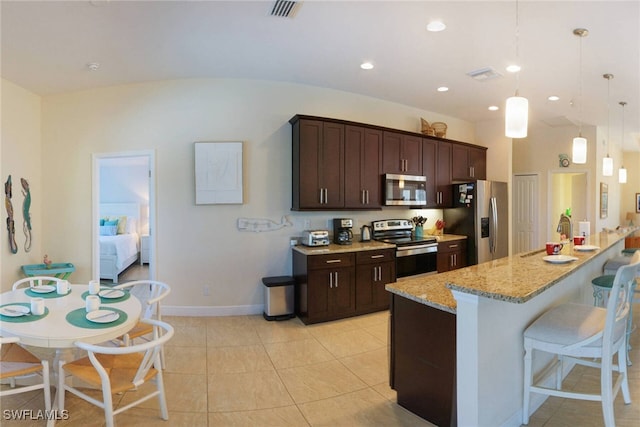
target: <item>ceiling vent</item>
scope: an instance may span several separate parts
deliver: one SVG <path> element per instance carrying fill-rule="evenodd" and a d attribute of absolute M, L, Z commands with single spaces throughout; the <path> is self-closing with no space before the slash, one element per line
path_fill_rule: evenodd
<path fill-rule="evenodd" d="M 289 18 L 293 18 L 297 12 L 300 6 L 301 2 L 284 0 L 276 0 L 273 7 L 271 12 L 271 16 L 285 17 Z"/>
<path fill-rule="evenodd" d="M 487 68 L 478 69 L 467 73 L 467 75 L 471 77 L 477 81 L 481 81 L 481 82 L 489 80 L 496 78 L 502 77 L 503 76 L 491 67 L 485 67 Z"/>

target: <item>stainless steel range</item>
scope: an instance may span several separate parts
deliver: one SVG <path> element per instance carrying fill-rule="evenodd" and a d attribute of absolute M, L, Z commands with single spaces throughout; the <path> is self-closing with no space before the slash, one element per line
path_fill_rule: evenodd
<path fill-rule="evenodd" d="M 437 239 L 433 236 L 416 237 L 412 233 L 413 226 L 410 220 L 402 219 L 391 219 L 371 222 L 373 230 L 372 237 L 376 240 L 396 245 L 396 274 L 397 278 L 412 276 L 420 274 L 430 274 L 437 273 Z"/>

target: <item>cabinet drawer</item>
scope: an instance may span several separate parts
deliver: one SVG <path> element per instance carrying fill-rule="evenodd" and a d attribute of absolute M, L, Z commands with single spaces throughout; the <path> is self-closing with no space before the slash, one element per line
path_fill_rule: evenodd
<path fill-rule="evenodd" d="M 355 254 L 351 253 L 337 253 L 339 254 L 327 255 L 313 255 L 308 257 L 308 269 L 315 269 L 343 267 L 347 267 L 355 265 Z"/>
<path fill-rule="evenodd" d="M 457 240 L 453 241 L 443 242 L 438 243 L 438 252 L 443 253 L 459 251 L 466 249 L 466 240 Z"/>
<path fill-rule="evenodd" d="M 365 251 L 357 252 L 356 256 L 356 260 L 357 264 L 362 264 L 379 263 L 389 261 L 393 261 L 394 257 L 395 249 L 388 249 L 386 250 L 377 250 Z"/>

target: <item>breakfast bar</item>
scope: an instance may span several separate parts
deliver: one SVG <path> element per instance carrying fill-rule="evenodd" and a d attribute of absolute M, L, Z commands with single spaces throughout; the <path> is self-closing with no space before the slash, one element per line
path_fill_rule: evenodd
<path fill-rule="evenodd" d="M 437 425 L 484 426 L 520 426 L 522 417 L 523 373 L 523 332 L 530 323 L 551 307 L 569 301 L 593 304 L 591 279 L 601 274 L 607 260 L 619 255 L 624 246 L 624 238 L 635 230 L 620 232 L 600 233 L 589 237 L 590 250 L 577 251 L 572 244 L 565 244 L 561 254 L 568 257 L 561 262 L 545 262 L 545 249 L 515 255 L 437 275 L 412 278 L 389 284 L 385 288 L 392 294 L 391 317 L 391 387 L 397 391 L 399 404 Z M 551 358 L 538 357 L 534 371 L 539 371 Z M 545 401 L 541 395 L 533 395 L 532 411 Z"/>

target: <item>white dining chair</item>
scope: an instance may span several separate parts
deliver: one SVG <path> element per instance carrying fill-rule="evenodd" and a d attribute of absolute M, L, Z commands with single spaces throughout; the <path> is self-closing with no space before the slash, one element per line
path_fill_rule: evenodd
<path fill-rule="evenodd" d="M 42 285 L 46 285 L 57 286 L 57 283 L 64 280 L 56 277 L 48 276 L 33 276 L 21 279 L 13 283 L 12 290 L 29 287 L 34 287 Z"/>
<path fill-rule="evenodd" d="M 605 427 L 615 427 L 613 404 L 617 393 L 621 388 L 625 404 L 631 403 L 627 375 L 626 344 L 631 295 L 635 285 L 635 279 L 640 261 L 619 268 L 616 274 L 606 308 L 596 307 L 587 304 L 565 303 L 548 310 L 532 323 L 524 332 L 524 379 L 523 424 L 529 424 L 530 396 L 531 392 L 552 396 L 601 402 Z M 568 362 L 600 369 L 600 393 L 584 393 L 562 389 L 563 365 Z M 534 350 L 557 355 L 552 363 L 543 370 L 537 382 L 533 384 L 532 358 Z M 555 389 L 545 384 L 555 372 Z M 615 384 L 613 382 L 613 371 L 619 372 Z M 617 364 L 613 363 L 614 356 L 617 356 Z"/>
<path fill-rule="evenodd" d="M 58 369 L 58 406 L 60 410 L 64 410 L 65 400 L 65 392 L 67 391 L 99 407 L 104 410 L 106 427 L 114 427 L 114 416 L 143 402 L 157 396 L 162 419 L 168 420 L 168 413 L 160 359 L 160 352 L 163 346 L 174 335 L 174 328 L 167 323 L 149 319 L 142 320 L 153 328 L 153 337 L 149 342 L 123 347 L 103 346 L 77 342 L 76 346 L 80 349 L 87 351 L 87 356 L 71 362 L 60 361 Z M 136 390 L 138 399 L 116 410 L 113 407 L 113 394 L 126 392 L 132 390 Z M 72 386 L 72 379 L 67 377 L 75 377 L 92 386 L 102 390 L 102 400 L 91 397 L 79 388 Z M 155 390 L 143 395 L 139 388 L 146 382 L 155 382 Z"/>
<path fill-rule="evenodd" d="M 113 289 L 128 290 L 142 301 L 143 305 L 143 311 L 140 319 L 154 319 L 162 321 L 161 310 L 161 301 L 169 295 L 171 288 L 166 283 L 152 280 L 140 280 L 120 284 Z M 139 321 L 133 328 L 120 338 L 121 344 L 126 346 L 130 345 L 135 339 L 140 338 L 144 339 L 152 332 L 152 328 L 147 324 Z M 165 366 L 164 349 L 161 354 L 162 365 Z"/>
<path fill-rule="evenodd" d="M 49 365 L 47 360 L 41 360 L 26 349 L 19 345 L 19 338 L 15 337 L 0 337 L 0 379 L 3 380 L 9 379 L 12 387 L 0 390 L 0 397 L 42 389 L 44 394 L 45 410 L 51 410 L 51 395 L 49 375 Z M 32 376 L 41 377 L 42 381 L 36 384 L 21 386 L 16 386 L 16 379 Z"/>

